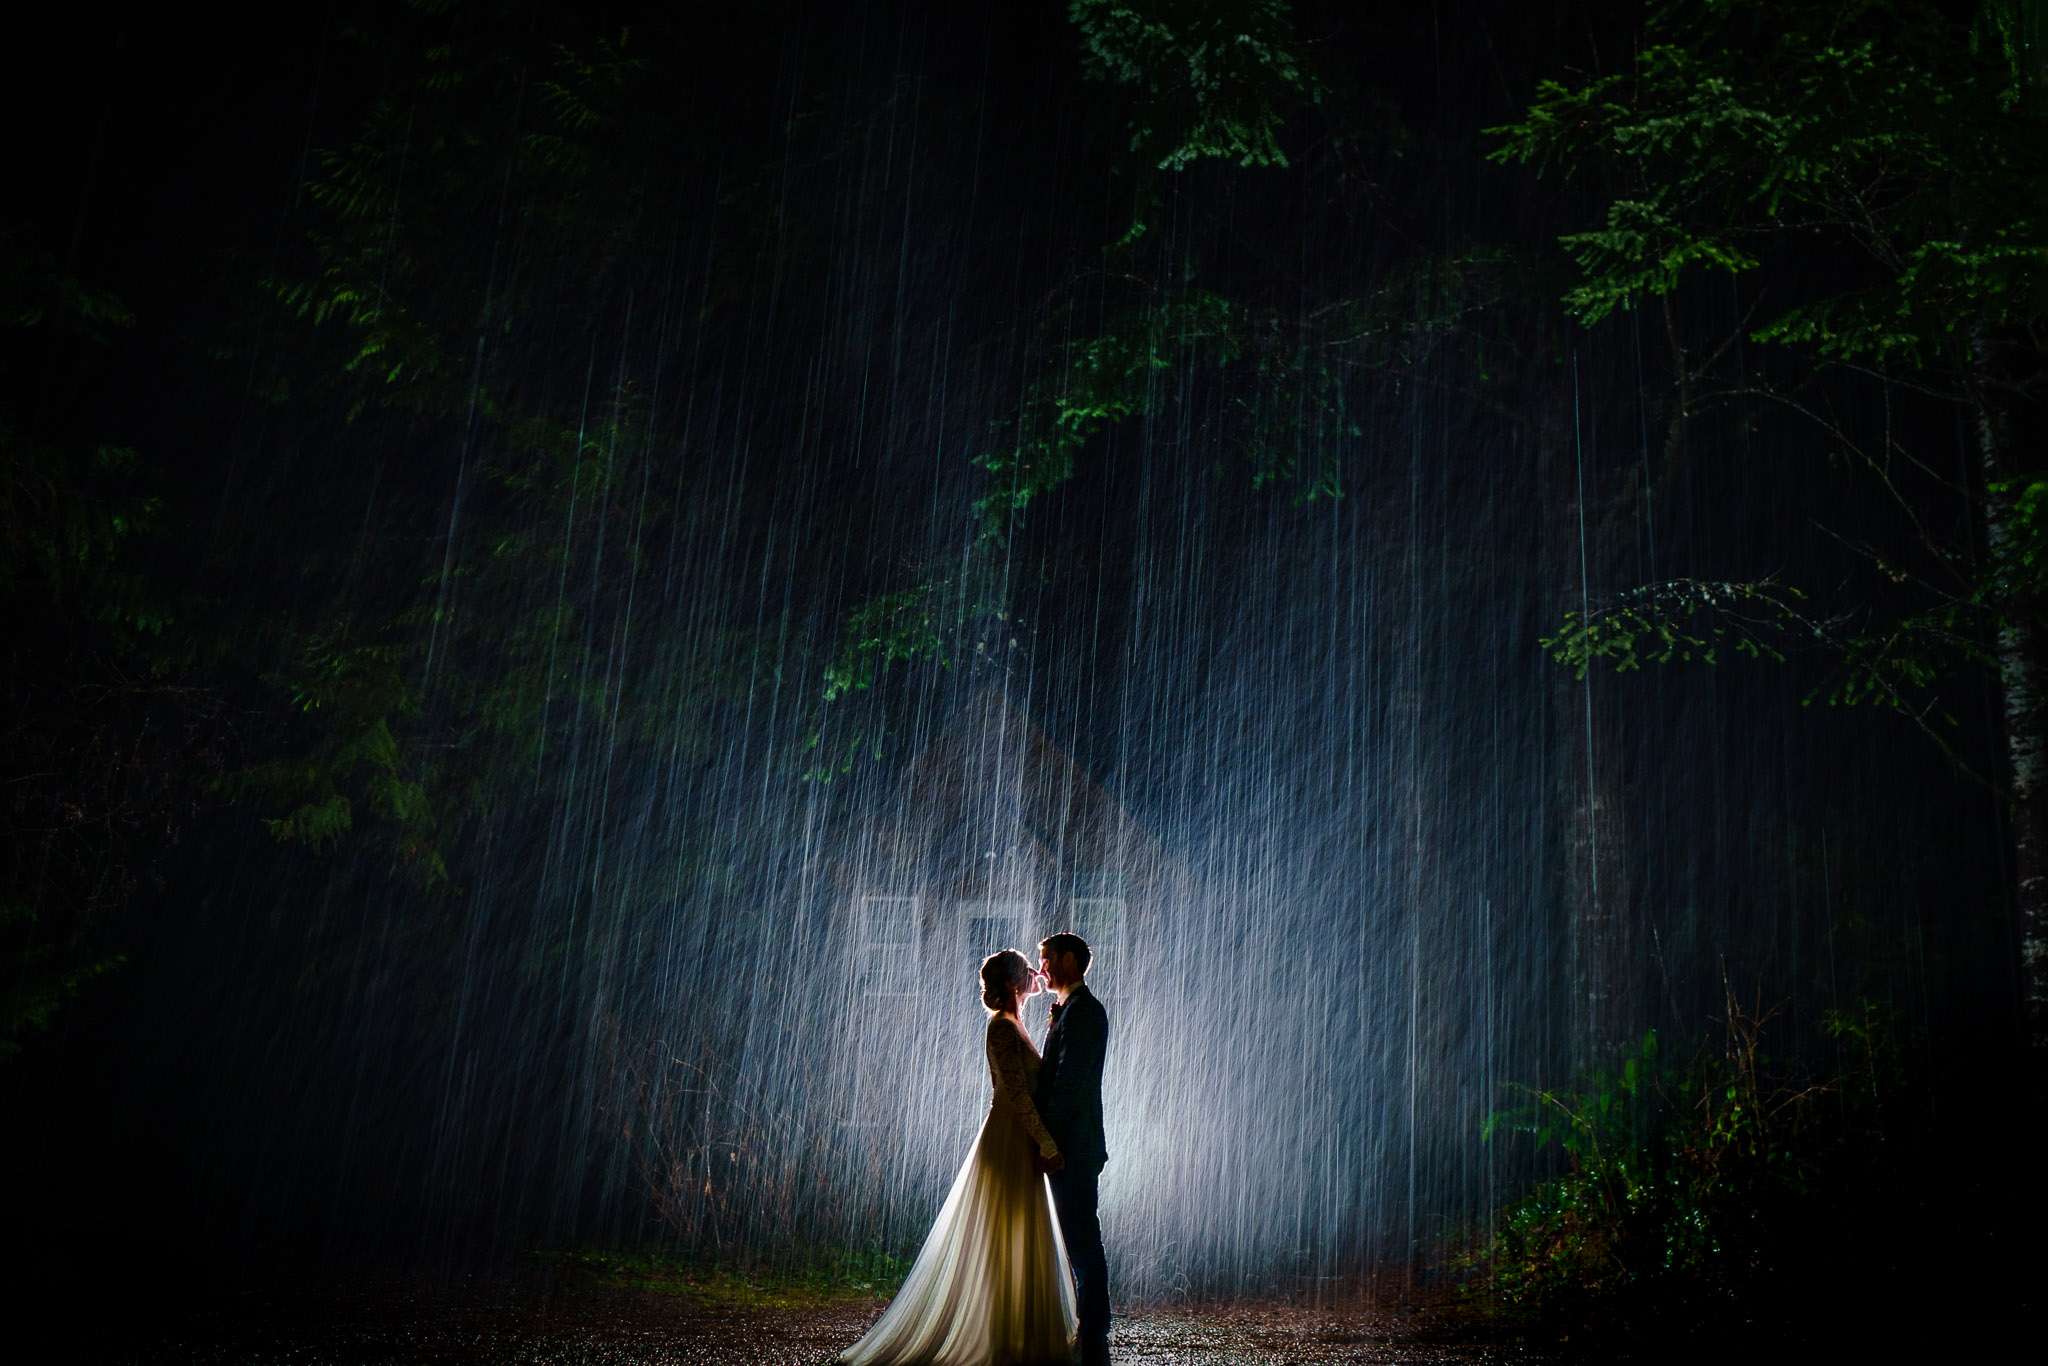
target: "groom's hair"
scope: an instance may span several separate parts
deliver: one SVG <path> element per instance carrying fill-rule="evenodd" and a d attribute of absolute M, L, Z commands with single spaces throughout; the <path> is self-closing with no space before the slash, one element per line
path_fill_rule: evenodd
<path fill-rule="evenodd" d="M 1056 953 L 1073 953 L 1078 971 L 1085 975 L 1092 955 L 1090 947 L 1079 935 L 1069 932 L 1059 932 L 1041 941 L 1039 947 L 1041 954 L 1049 956 Z"/>

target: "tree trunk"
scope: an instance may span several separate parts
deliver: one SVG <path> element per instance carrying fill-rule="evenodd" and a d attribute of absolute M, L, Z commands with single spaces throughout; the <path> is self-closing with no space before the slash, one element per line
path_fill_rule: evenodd
<path fill-rule="evenodd" d="M 1560 799 L 1567 816 L 1564 871 L 1570 916 L 1567 961 L 1572 1007 L 1568 1023 L 1571 1065 L 1579 1072 L 1611 1062 L 1615 1046 L 1642 1026 L 1631 941 L 1634 894 L 1629 875 L 1625 734 L 1611 679 L 1605 684 L 1591 671 L 1581 680 L 1560 669 L 1554 695 L 1562 758 Z M 1635 479 L 1604 470 L 1580 423 L 1576 361 L 1572 411 L 1558 415 L 1570 463 L 1561 473 L 1558 525 L 1567 530 L 1550 542 L 1546 580 L 1568 587 L 1564 598 L 1569 609 L 1589 610 L 1593 582 L 1611 582 L 1615 546 L 1625 543 L 1637 512 Z"/>
<path fill-rule="evenodd" d="M 2003 604 L 1997 646 L 2007 757 L 2023 1017 L 2029 1050 L 2037 1066 L 2048 1060 L 2048 790 L 2044 763 L 2048 763 L 2048 651 L 2038 597 L 2022 584 L 2018 595 Z M 2038 373 L 2041 358 L 2022 333 L 1980 327 L 1972 337 L 1973 393 L 1983 474 L 1986 546 L 1995 575 L 2014 564 L 2017 500 L 2029 481 L 2048 473 L 2040 445 L 2039 402 L 2028 377 Z"/>

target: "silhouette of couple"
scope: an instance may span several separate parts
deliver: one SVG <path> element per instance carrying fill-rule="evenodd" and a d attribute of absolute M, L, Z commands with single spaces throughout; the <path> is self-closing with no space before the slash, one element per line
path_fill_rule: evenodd
<path fill-rule="evenodd" d="M 866 1335 L 837 1359 L 846 1366 L 1039 1366 L 1078 1360 L 1085 1366 L 1108 1362 L 1109 1317 L 1106 1264 L 1097 1213 L 1099 1175 L 1106 1162 L 1101 1085 L 1108 1035 L 1108 1014 L 1084 983 L 1091 949 L 1078 935 L 1059 932 L 1040 943 L 1038 971 L 1014 948 L 993 954 L 981 964 L 982 999 L 989 1011 L 984 1042 L 993 1091 L 990 1111 L 898 1295 Z M 1021 1019 L 1024 1002 L 1045 989 L 1055 994 L 1041 1054 Z"/>

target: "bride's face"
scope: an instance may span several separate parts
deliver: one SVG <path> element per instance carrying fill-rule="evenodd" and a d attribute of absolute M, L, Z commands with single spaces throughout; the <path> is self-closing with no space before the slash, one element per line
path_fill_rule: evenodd
<path fill-rule="evenodd" d="M 1020 999 L 1028 999 L 1048 989 L 1043 973 L 1036 971 L 1029 971 L 1026 981 L 1020 992 Z"/>

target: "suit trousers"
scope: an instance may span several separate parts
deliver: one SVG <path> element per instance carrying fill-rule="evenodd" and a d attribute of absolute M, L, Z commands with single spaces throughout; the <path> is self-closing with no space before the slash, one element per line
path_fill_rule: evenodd
<path fill-rule="evenodd" d="M 1098 1215 L 1099 1170 L 1083 1170 L 1070 1167 L 1049 1174 L 1051 1193 L 1076 1283 L 1079 1337 L 1083 1363 L 1106 1362 L 1110 1319 L 1107 1268 Z"/>

